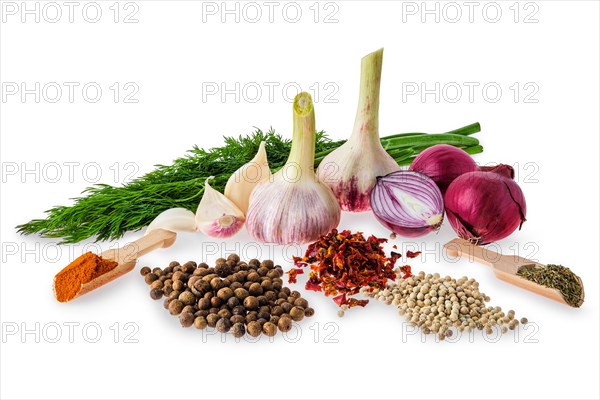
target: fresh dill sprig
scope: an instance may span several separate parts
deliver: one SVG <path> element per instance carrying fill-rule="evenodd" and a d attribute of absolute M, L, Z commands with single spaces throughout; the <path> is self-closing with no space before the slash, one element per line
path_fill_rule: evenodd
<path fill-rule="evenodd" d="M 210 185 L 222 192 L 230 175 L 254 157 L 261 142 L 265 141 L 270 169 L 274 172 L 285 164 L 291 147 L 291 140 L 283 138 L 272 130 L 265 132 L 257 130 L 248 136 L 224 137 L 225 145 L 207 150 L 195 146 L 184 156 L 173 161 L 172 165 L 157 165 L 155 170 L 119 187 L 101 184 L 86 188 L 80 197 L 75 198 L 72 206 L 56 206 L 47 210 L 45 219 L 36 219 L 16 227 L 20 234 L 38 234 L 45 237 L 62 238 L 62 243 L 76 243 L 94 236 L 97 241 L 118 239 L 129 231 L 136 231 L 146 226 L 160 213 L 171 208 L 180 207 L 195 211 L 204 191 L 204 181 L 211 176 L 215 176 Z M 422 133 L 391 135 L 381 139 L 384 144 L 388 142 L 396 145 L 388 151 L 400 165 L 408 165 L 422 149 L 440 142 L 441 136 Z M 332 141 L 323 131 L 316 134 L 315 168 L 325 155 L 346 141 Z M 417 136 L 431 136 L 431 141 L 425 143 L 419 142 L 419 148 L 396 148 L 401 139 L 412 140 Z M 467 136 L 480 131 L 480 125 L 476 123 L 445 134 Z M 483 151 L 476 138 L 467 144 L 458 146 L 473 154 Z"/>

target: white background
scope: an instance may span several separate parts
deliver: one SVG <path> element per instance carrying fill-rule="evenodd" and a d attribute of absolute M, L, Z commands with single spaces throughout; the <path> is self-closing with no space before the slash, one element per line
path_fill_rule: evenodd
<path fill-rule="evenodd" d="M 285 20 L 280 2 L 270 23 L 267 5 L 257 3 L 263 14 L 261 21 L 250 23 L 255 11 L 221 20 L 222 3 L 138 1 L 131 5 L 120 4 L 117 24 L 112 1 L 98 3 L 103 15 L 96 24 L 83 19 L 81 2 L 69 23 L 68 8 L 59 2 L 63 19 L 51 24 L 55 11 L 46 7 L 47 15 L 24 15 L 2 3 L 0 78 L 4 86 L 0 117 L 2 173 L 1 208 L 2 259 L 0 296 L 2 329 L 0 395 L 4 398 L 202 398 L 225 397 L 280 398 L 292 397 L 517 398 L 599 398 L 598 202 L 599 12 L 598 2 L 477 3 L 471 18 L 465 3 L 428 3 L 438 14 L 422 15 L 424 5 L 417 3 L 341 1 L 320 5 L 316 23 L 313 2 L 298 2 L 303 14 L 297 24 Z M 515 166 L 529 209 L 523 230 L 498 243 L 503 251 L 571 267 L 585 282 L 586 302 L 575 310 L 498 281 L 487 267 L 465 261 L 449 262 L 440 256 L 440 246 L 455 236 L 447 223 L 438 234 L 415 241 L 429 255 L 411 261 L 414 270 L 476 278 L 493 303 L 533 321 L 529 328 L 497 340 L 477 334 L 448 344 L 412 332 L 392 307 L 373 302 L 338 319 L 335 305 L 320 294 L 302 291 L 317 311 L 314 319 L 301 321 L 299 336 L 250 343 L 180 328 L 179 322 L 148 296 L 148 288 L 136 271 L 70 304 L 60 304 L 53 299 L 52 276 L 86 249 L 83 245 L 57 246 L 55 240 L 16 236 L 14 227 L 77 195 L 94 180 L 98 163 L 101 182 L 114 184 L 151 170 L 153 164 L 170 162 L 195 144 L 206 148 L 222 144 L 222 135 L 238 135 L 272 126 L 285 137 L 291 137 L 291 105 L 280 89 L 288 82 L 321 90 L 316 106 L 317 126 L 338 139 L 349 137 L 357 101 L 360 57 L 383 46 L 385 50 L 379 123 L 382 135 L 411 131 L 444 132 L 479 120 L 484 131 L 477 135 L 486 151 L 475 158 L 480 163 L 504 162 Z M 231 250 L 249 249 L 246 231 L 228 242 L 217 242 L 201 235 L 180 235 L 174 247 L 147 255 L 137 265 L 164 266 L 171 260 L 212 260 Z M 32 95 L 6 95 L 7 84 L 80 83 L 71 103 L 65 85 L 61 99 L 51 104 L 55 92 L 41 93 L 39 104 Z M 388 233 L 369 214 L 343 215 L 340 227 L 387 237 Z M 264 89 L 255 103 L 256 91 L 224 96 L 202 93 L 212 83 L 234 86 Z M 402 90 L 423 83 L 430 89 L 463 87 L 462 97 L 454 102 L 455 91 L 421 97 Z M 81 86 L 95 81 L 104 91 L 95 104 L 82 97 Z M 284 252 L 295 254 L 296 250 L 264 247 L 262 253 L 289 268 Z M 127 82 L 137 85 L 136 103 L 124 103 Z M 114 243 L 101 243 L 94 249 L 102 250 L 140 237 L 137 231 Z M 498 99 L 492 89 L 484 95 L 481 88 L 486 85 L 503 89 Z M 121 89 L 116 104 L 110 87 L 117 81 Z M 124 17 L 134 11 L 138 23 L 124 23 Z M 265 82 L 278 83 L 271 100 Z M 471 100 L 465 82 L 477 84 Z M 325 16 L 335 11 L 333 23 L 324 23 Z M 72 179 L 65 163 L 75 162 Z M 69 339 L 68 323 L 78 323 Z M 202 13 L 217 5 L 217 15 Z M 98 326 L 102 335 L 93 342 Z"/>

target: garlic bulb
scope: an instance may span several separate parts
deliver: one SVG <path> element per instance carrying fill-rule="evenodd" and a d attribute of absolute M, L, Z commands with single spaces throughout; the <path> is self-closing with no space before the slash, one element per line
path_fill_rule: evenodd
<path fill-rule="evenodd" d="M 206 179 L 204 193 L 196 212 L 195 219 L 199 230 L 207 235 L 212 237 L 227 238 L 237 233 L 243 226 L 245 219 L 244 213 L 230 200 L 225 196 L 210 186 L 208 180 L 215 178 L 212 176 Z"/>
<path fill-rule="evenodd" d="M 302 244 L 314 241 L 338 225 L 340 217 L 340 209 L 332 191 L 315 176 L 314 169 L 315 143 L 315 118 L 312 99 L 308 93 L 302 92 L 295 97 L 293 108 L 293 135 L 291 151 L 286 163 L 269 181 L 258 184 L 251 195 L 247 219 L 247 228 L 251 236 L 260 241 L 282 244 Z"/>
<path fill-rule="evenodd" d="M 168 209 L 159 214 L 149 225 L 146 230 L 145 235 L 147 235 L 154 230 L 159 229 L 165 229 L 174 232 L 193 232 L 197 231 L 194 212 L 183 208 L 171 208 L 173 209 Z"/>
<path fill-rule="evenodd" d="M 379 98 L 383 52 L 383 48 L 364 57 L 361 62 L 361 78 L 358 108 L 352 134 L 348 141 L 325 157 L 319 166 L 317 176 L 333 190 L 342 210 L 357 212 L 370 210 L 370 193 L 376 182 L 376 177 L 386 175 L 401 169 L 393 158 L 385 151 L 380 142 L 378 124 Z"/>
<path fill-rule="evenodd" d="M 241 167 L 231 175 L 226 184 L 224 191 L 224 195 L 235 204 L 243 213 L 247 214 L 250 196 L 255 186 L 262 182 L 269 180 L 271 176 L 271 172 L 268 165 L 267 155 L 265 148 L 265 141 L 261 142 L 258 150 L 253 159 Z"/>

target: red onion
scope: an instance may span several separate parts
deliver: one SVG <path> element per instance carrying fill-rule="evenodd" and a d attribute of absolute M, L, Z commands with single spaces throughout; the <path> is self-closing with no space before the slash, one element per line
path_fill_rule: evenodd
<path fill-rule="evenodd" d="M 520 188 L 512 178 L 514 174 L 513 168 L 507 165 L 500 165 L 487 171 L 480 171 L 467 173 L 460 176 L 453 181 L 448 188 L 444 198 L 448 220 L 459 237 L 466 239 L 475 244 L 487 244 L 507 237 L 525 222 L 526 210 L 525 198 Z"/>
<path fill-rule="evenodd" d="M 445 193 L 448 187 L 453 180 L 464 173 L 477 171 L 478 167 L 470 155 L 463 150 L 453 146 L 445 144 L 438 144 L 426 149 L 416 157 L 410 167 L 410 170 L 422 173 L 434 180 L 440 189 L 442 193 Z"/>
<path fill-rule="evenodd" d="M 370 195 L 371 205 L 374 215 L 380 223 L 395 233 L 407 237 L 416 237 L 424 235 L 429 232 L 438 230 L 443 220 L 444 211 L 443 196 L 436 184 L 432 179 L 420 173 L 411 171 L 397 171 L 382 177 L 377 177 L 377 182 Z"/>

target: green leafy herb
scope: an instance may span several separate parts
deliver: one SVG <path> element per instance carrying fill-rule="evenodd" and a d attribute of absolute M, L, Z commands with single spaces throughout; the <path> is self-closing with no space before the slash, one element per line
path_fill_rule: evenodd
<path fill-rule="evenodd" d="M 531 281 L 543 286 L 556 289 L 560 291 L 563 297 L 568 304 L 574 307 L 580 307 L 582 303 L 583 288 L 579 277 L 568 268 L 560 265 L 549 264 L 545 266 L 541 266 L 536 264 L 528 264 L 519 268 L 517 275 Z"/>
<path fill-rule="evenodd" d="M 291 140 L 283 138 L 272 130 L 265 132 L 257 130 L 249 136 L 225 137 L 225 146 L 204 150 L 196 146 L 184 156 L 175 160 L 171 165 L 157 165 L 155 170 L 119 187 L 101 184 L 85 189 L 80 197 L 75 198 L 73 206 L 57 206 L 47 210 L 45 219 L 36 219 L 16 227 L 20 234 L 38 234 L 45 237 L 62 238 L 62 243 L 75 243 L 95 236 L 97 241 L 117 239 L 129 231 L 136 231 L 146 226 L 161 212 L 174 207 L 181 207 L 195 211 L 204 190 L 204 182 L 209 175 L 215 177 L 210 185 L 222 192 L 230 175 L 254 156 L 261 142 L 265 141 L 269 164 L 274 172 L 285 164 L 291 147 Z M 441 143 L 448 143 L 462 148 L 472 155 L 484 151 L 477 139 L 466 136 L 480 131 L 480 125 L 476 123 L 442 134 L 410 133 L 389 136 L 381 139 L 383 146 L 400 165 L 409 165 L 418 153 L 428 147 Z M 346 141 L 332 141 L 324 132 L 318 132 L 316 139 L 315 167 L 330 152 Z"/>

